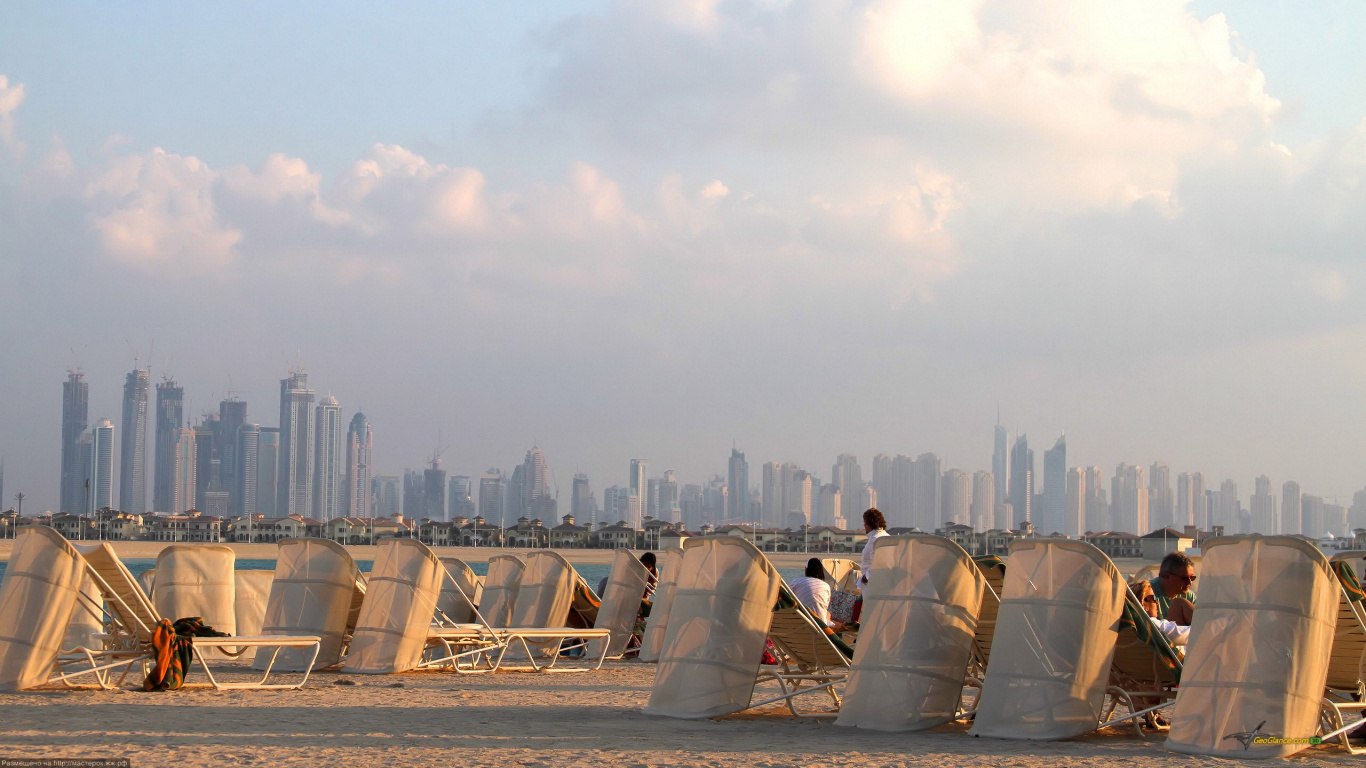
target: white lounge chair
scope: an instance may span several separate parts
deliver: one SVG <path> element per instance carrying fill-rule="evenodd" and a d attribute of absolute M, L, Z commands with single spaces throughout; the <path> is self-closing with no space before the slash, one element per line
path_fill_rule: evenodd
<path fill-rule="evenodd" d="M 158 555 L 153 589 L 150 594 L 157 615 L 173 619 L 198 616 L 204 624 L 229 635 L 239 634 L 236 625 L 236 601 L 235 552 L 227 546 L 201 543 L 177 543 L 163 548 Z M 206 652 L 207 658 L 235 658 L 239 652 L 226 653 L 215 649 Z"/>
<path fill-rule="evenodd" d="M 449 557 L 439 557 L 440 561 L 445 568 L 450 579 L 444 580 L 437 606 L 438 623 L 454 625 L 472 623 L 482 596 L 482 580 L 469 565 L 459 558 Z"/>
<path fill-rule="evenodd" d="M 81 675 L 92 674 L 103 684 L 106 671 L 132 664 L 137 659 L 115 658 L 83 648 L 68 649 L 67 671 L 61 668 L 62 645 L 79 598 L 86 567 L 78 552 L 62 537 L 50 528 L 32 525 L 17 535 L 0 591 L 0 691 L 28 690 L 54 682 L 66 682 Z M 82 662 L 86 668 L 76 669 Z"/>
<path fill-rule="evenodd" d="M 275 666 L 283 671 L 297 671 L 326 669 L 340 662 L 348 650 L 366 591 L 366 580 L 348 551 L 341 545 L 327 539 L 285 539 L 278 542 L 276 563 L 262 626 L 262 635 L 318 635 L 321 639 L 316 659 L 301 650 L 285 649 L 280 654 Z M 262 667 L 271 660 L 259 652 L 255 663 Z"/>
<path fill-rule="evenodd" d="M 416 539 L 388 539 L 380 544 L 343 671 L 358 674 L 389 674 L 417 668 L 422 662 L 443 580 L 449 577 L 438 558 L 427 546 Z"/>
<path fill-rule="evenodd" d="M 261 635 L 273 580 L 273 572 L 262 570 L 235 570 L 234 575 L 234 589 L 235 593 L 234 612 L 236 632 L 245 635 Z"/>
<path fill-rule="evenodd" d="M 607 587 L 601 599 L 601 604 L 593 627 L 610 631 L 609 637 L 593 641 L 588 647 L 587 652 L 590 656 L 602 656 L 606 658 L 621 658 L 625 654 L 651 578 L 650 572 L 630 550 L 620 549 L 615 551 L 614 560 Z"/>

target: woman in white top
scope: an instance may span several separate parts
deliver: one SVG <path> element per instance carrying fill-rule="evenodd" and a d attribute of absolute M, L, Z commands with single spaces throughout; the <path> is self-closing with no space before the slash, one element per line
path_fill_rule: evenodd
<path fill-rule="evenodd" d="M 863 513 L 867 541 L 862 552 L 861 569 L 861 576 L 858 583 L 860 593 L 865 592 L 873 567 L 873 561 L 874 549 L 877 539 L 887 536 L 885 516 L 876 508 L 870 508 Z"/>
<path fill-rule="evenodd" d="M 831 588 L 825 580 L 826 573 L 820 558 L 811 558 L 806 565 L 804 576 L 793 580 L 790 586 L 798 600 L 809 609 L 815 617 L 828 625 L 831 621 L 829 611 Z"/>

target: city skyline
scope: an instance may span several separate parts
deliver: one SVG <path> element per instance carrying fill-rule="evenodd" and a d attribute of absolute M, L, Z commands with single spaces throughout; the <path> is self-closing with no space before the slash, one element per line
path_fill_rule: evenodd
<path fill-rule="evenodd" d="M 549 456 L 562 490 L 582 471 L 600 498 L 637 456 L 714 496 L 713 474 L 730 481 L 727 445 L 744 452 L 752 488 L 765 461 L 797 465 L 833 487 L 832 459 L 858 455 L 867 482 L 874 454 L 937 455 L 941 469 L 986 470 L 981 433 L 999 410 L 1037 455 L 1029 483 L 1044 490 L 1045 452 L 1066 429 L 1069 468 L 1099 466 L 1107 493 L 1117 465 L 1203 473 L 1210 492 L 1233 478 L 1245 504 L 1265 474 L 1274 493 L 1290 477 L 1310 495 L 1348 502 L 1364 480 L 1366 264 L 1359 256 L 1366 211 L 1366 54 L 1349 33 L 1366 8 L 1341 2 L 1285 7 L 1238 0 L 1157 0 L 1139 5 L 838 3 L 622 3 L 558 0 L 549 3 L 383 9 L 344 4 L 325 30 L 306 7 L 252 6 L 226 16 L 207 7 L 127 13 L 122 7 L 22 5 L 0 9 L 0 99 L 0 319 L 9 330 L 0 389 L 0 455 L 6 458 L 6 507 L 21 490 L 34 510 L 82 504 L 85 488 L 62 490 L 51 469 L 79 451 L 52 431 L 63 415 L 52 384 L 78 368 L 91 387 L 82 429 L 110 418 L 118 460 L 126 430 L 121 385 L 134 368 L 184 387 L 186 429 L 236 397 L 263 428 L 277 429 L 277 383 L 290 368 L 306 370 L 316 400 L 330 396 L 374 423 L 378 476 L 423 470 L 439 434 L 448 475 L 519 466 L 529 445 Z M 235 509 L 246 485 L 228 410 L 196 438 L 196 496 Z M 317 469 L 257 464 L 257 482 L 278 489 L 272 505 L 312 512 Z M 280 460 L 316 443 L 311 410 L 256 447 Z M 143 442 L 144 504 L 156 505 L 155 406 Z"/>

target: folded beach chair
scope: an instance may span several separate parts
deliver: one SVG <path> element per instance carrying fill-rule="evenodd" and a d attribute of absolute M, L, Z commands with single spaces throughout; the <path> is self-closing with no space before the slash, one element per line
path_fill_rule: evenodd
<path fill-rule="evenodd" d="M 514 555 L 499 555 L 490 558 L 487 573 L 483 581 L 482 594 L 478 601 L 479 611 L 485 621 L 495 627 L 507 627 L 512 623 L 513 610 L 517 600 L 526 563 Z"/>
<path fill-rule="evenodd" d="M 1335 555 L 1330 561 L 1341 587 L 1339 597 L 1332 649 L 1329 660 L 1324 701 L 1324 713 L 1327 717 L 1326 730 L 1339 732 L 1340 745 L 1352 754 L 1361 754 L 1366 750 L 1353 746 L 1348 739 L 1346 714 L 1366 715 L 1366 612 L 1362 601 L 1366 598 L 1356 568 L 1366 555 L 1366 551 L 1356 551 L 1349 554 Z M 1351 725 L 1362 724 L 1360 718 Z"/>
<path fill-rule="evenodd" d="M 322 639 L 315 659 L 305 650 L 283 649 L 276 660 L 276 667 L 283 671 L 320 670 L 336 665 L 346 655 L 366 591 L 366 581 L 349 552 L 341 545 L 326 539 L 284 539 L 277 543 L 277 556 L 262 626 L 262 635 L 316 635 Z M 262 669 L 270 660 L 266 653 L 258 652 L 255 664 Z"/>
<path fill-rule="evenodd" d="M 664 639 L 677 581 L 682 563 L 683 551 L 682 547 L 673 547 L 661 551 L 658 556 L 659 579 L 652 603 L 651 611 L 647 621 L 638 659 L 645 662 L 657 662 Z"/>
<path fill-rule="evenodd" d="M 474 622 L 474 616 L 482 596 L 482 581 L 469 565 L 460 559 L 452 557 L 439 557 L 440 561 L 445 568 L 449 578 L 444 580 L 437 606 L 438 624 L 455 625 Z"/>
<path fill-rule="evenodd" d="M 1102 720 L 1107 725 L 1127 720 L 1132 722 L 1136 734 L 1142 735 L 1143 719 L 1133 714 L 1152 712 L 1175 699 L 1183 664 L 1181 656 L 1151 621 L 1134 591 L 1130 589 L 1126 591 L 1122 615 L 1118 627 L 1115 649 L 1111 665 L 1110 684 L 1107 690 L 1110 700 Z M 1120 702 L 1126 706 L 1129 716 L 1114 720 L 1110 719 Z"/>
<path fill-rule="evenodd" d="M 1038 740 L 1061 739 L 1082 734 L 1099 727 L 1126 587 L 1115 565 L 1099 550 L 1088 543 L 1065 539 L 1037 538 L 1012 542 L 990 658 L 971 733 L 981 736 Z"/>
<path fill-rule="evenodd" d="M 977 688 L 980 694 L 981 685 L 989 662 L 992 643 L 994 637 L 1000 603 L 1000 597 L 1004 584 L 1006 569 L 1004 560 L 996 556 L 975 556 L 972 561 L 984 578 L 984 585 L 973 642 L 973 654 L 968 681 L 969 686 Z"/>
<path fill-rule="evenodd" d="M 343 671 L 356 674 L 390 674 L 414 669 L 422 663 L 443 581 L 449 576 L 437 557 L 426 545 L 415 539 L 396 538 L 382 542 L 367 584 L 367 589 Z"/>
<path fill-rule="evenodd" d="M 82 568 L 81 583 L 81 593 L 72 614 L 62 645 L 63 649 L 86 648 L 99 648 L 104 627 L 102 602 L 97 587 Z"/>
<path fill-rule="evenodd" d="M 601 667 L 607 646 L 602 642 L 593 654 L 586 651 L 588 642 L 595 639 L 608 640 L 610 630 L 591 628 L 600 601 L 571 565 L 556 551 L 538 551 L 528 555 L 509 626 L 498 630 L 524 652 L 532 666 L 503 668 L 536 671 L 586 671 Z M 584 649 L 584 661 L 588 666 L 559 666 L 562 655 Z"/>
<path fill-rule="evenodd" d="M 643 563 L 628 549 L 617 549 L 607 587 L 601 598 L 601 604 L 592 626 L 610 631 L 609 637 L 598 639 L 589 644 L 587 652 L 590 656 L 603 656 L 607 658 L 622 658 L 625 653 L 638 617 L 643 610 L 648 612 L 650 604 L 644 597 L 651 575 Z"/>
<path fill-rule="evenodd" d="M 260 635 L 262 631 L 273 579 L 273 572 L 260 570 L 236 570 L 234 574 L 234 589 L 235 593 L 234 614 L 237 633 L 245 635 Z"/>
<path fill-rule="evenodd" d="M 865 591 L 860 635 L 837 724 L 886 731 L 920 731 L 965 717 L 961 707 L 964 683 L 972 656 L 977 619 L 984 592 L 989 591 L 983 574 L 963 548 L 947 538 L 914 534 L 883 537 L 875 543 L 873 568 L 877 576 Z"/>
<path fill-rule="evenodd" d="M 1166 744 L 1173 751 L 1234 757 L 1281 757 L 1303 750 L 1320 732 L 1323 700 L 1342 587 L 1329 562 L 1313 544 L 1297 537 L 1249 535 L 1216 538 L 1205 543 L 1200 594 Z M 1324 740 L 1340 735 L 1326 732 Z"/>
<path fill-rule="evenodd" d="M 235 552 L 230 548 L 222 545 L 185 543 L 168 545 L 158 554 L 155 581 L 151 596 L 157 615 L 174 619 L 184 617 L 200 617 L 205 625 L 236 636 Z M 240 654 L 234 649 L 222 651 L 215 648 L 204 652 L 208 658 L 231 658 Z"/>
<path fill-rule="evenodd" d="M 71 660 L 71 667 L 84 660 L 86 669 L 62 670 L 59 664 L 63 642 L 80 597 L 85 568 L 79 553 L 62 537 L 50 528 L 36 525 L 25 528 L 16 538 L 0 590 L 0 692 L 32 689 L 53 682 L 65 682 L 77 676 L 92 673 L 102 681 L 105 670 L 133 663 L 134 659 L 114 659 L 86 652 Z"/>

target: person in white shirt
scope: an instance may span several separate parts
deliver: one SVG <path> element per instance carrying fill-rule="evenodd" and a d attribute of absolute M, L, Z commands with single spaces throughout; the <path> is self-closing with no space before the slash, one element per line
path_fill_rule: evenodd
<path fill-rule="evenodd" d="M 825 580 L 826 573 L 820 558 L 811 558 L 806 565 L 804 576 L 793 580 L 790 586 L 799 601 L 808 608 L 815 617 L 828 625 L 831 623 L 829 611 L 831 588 Z"/>
<path fill-rule="evenodd" d="M 1139 598 L 1152 623 L 1166 638 L 1171 646 L 1184 646 L 1188 644 L 1191 626 L 1183 625 L 1159 617 L 1159 602 L 1150 583 L 1144 580 L 1137 588 Z"/>
<path fill-rule="evenodd" d="M 874 548 L 877 539 L 887 536 L 885 516 L 876 508 L 871 508 L 862 513 L 867 541 L 862 552 L 861 569 L 861 576 L 858 583 L 860 593 L 865 592 L 869 581 L 869 577 L 872 572 Z"/>

